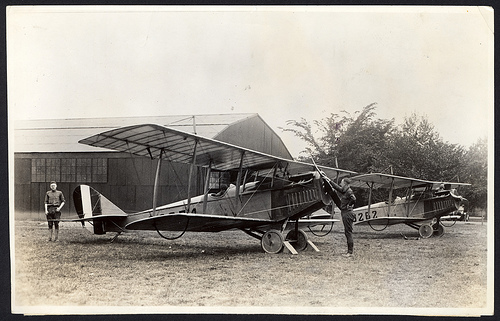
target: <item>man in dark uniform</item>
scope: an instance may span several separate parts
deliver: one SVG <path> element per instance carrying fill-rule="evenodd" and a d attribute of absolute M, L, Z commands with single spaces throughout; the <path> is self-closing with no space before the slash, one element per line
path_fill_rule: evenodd
<path fill-rule="evenodd" d="M 59 225 L 59 220 L 61 216 L 61 209 L 65 204 L 65 200 L 64 196 L 62 192 L 57 190 L 57 185 L 55 181 L 52 181 L 50 185 L 51 190 L 46 193 L 44 205 L 45 205 L 45 212 L 48 223 L 49 230 L 50 232 L 49 241 L 52 241 L 53 230 L 53 226 L 55 226 L 55 234 L 54 241 L 58 241 Z"/>
<path fill-rule="evenodd" d="M 355 215 L 353 211 L 353 207 L 355 203 L 356 199 L 355 195 L 350 187 L 351 180 L 348 178 L 343 178 L 339 186 L 333 181 L 328 179 L 327 182 L 330 184 L 326 184 L 326 190 L 331 196 L 334 200 L 336 204 L 341 210 L 341 215 L 344 227 L 344 232 L 347 240 L 348 252 L 342 255 L 346 257 L 351 257 L 353 254 L 353 246 L 354 246 L 352 234 L 353 228 L 353 223 L 355 220 Z M 333 195 L 333 189 L 335 189 L 338 195 Z"/>

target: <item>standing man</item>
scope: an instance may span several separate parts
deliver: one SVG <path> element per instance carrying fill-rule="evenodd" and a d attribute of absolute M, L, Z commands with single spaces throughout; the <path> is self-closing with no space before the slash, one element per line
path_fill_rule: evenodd
<path fill-rule="evenodd" d="M 44 205 L 45 205 L 45 212 L 48 223 L 49 230 L 50 232 L 49 241 L 52 241 L 53 229 L 53 224 L 55 227 L 55 234 L 54 241 L 58 241 L 59 225 L 59 220 L 61 216 L 61 209 L 65 204 L 65 200 L 64 196 L 62 192 L 57 190 L 57 184 L 54 180 L 50 184 L 51 190 L 46 193 Z"/>
<path fill-rule="evenodd" d="M 353 230 L 353 224 L 355 220 L 355 215 L 353 211 L 353 207 L 355 203 L 356 199 L 355 195 L 350 187 L 351 180 L 348 178 L 344 178 L 339 185 L 329 179 L 327 180 L 326 189 L 334 200 L 335 201 L 337 195 L 337 200 L 340 199 L 339 202 L 335 202 L 338 207 L 339 207 L 341 211 L 341 215 L 344 227 L 344 231 L 347 240 L 348 252 L 342 255 L 346 257 L 351 257 L 353 254 L 353 246 L 354 246 L 352 234 Z M 333 191 L 332 188 L 336 190 L 336 195 L 332 195 Z M 330 185 L 330 188 L 327 186 Z"/>

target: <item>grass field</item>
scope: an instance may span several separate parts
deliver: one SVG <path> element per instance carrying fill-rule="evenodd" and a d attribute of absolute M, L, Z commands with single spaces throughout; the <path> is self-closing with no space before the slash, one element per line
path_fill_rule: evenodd
<path fill-rule="evenodd" d="M 340 256 L 347 248 L 341 225 L 325 238 L 308 234 L 321 252 L 308 249 L 296 256 L 285 252 L 275 255 L 263 253 L 259 241 L 239 231 L 230 231 L 218 233 L 189 233 L 174 241 L 166 241 L 153 232 L 133 232 L 122 235 L 113 243 L 109 243 L 115 233 L 98 236 L 91 233 L 75 223 L 62 223 L 59 242 L 48 242 L 46 222 L 17 220 L 15 224 L 15 256 L 13 298 L 15 311 L 26 313 L 136 313 L 140 312 L 223 313 L 310 313 L 315 314 L 360 313 L 454 315 L 480 314 L 489 309 L 487 297 L 487 224 L 459 222 L 446 230 L 443 236 L 417 240 L 417 231 L 403 225 L 389 227 L 382 232 L 376 232 L 367 227 L 355 227 L 355 257 L 347 258 Z"/>

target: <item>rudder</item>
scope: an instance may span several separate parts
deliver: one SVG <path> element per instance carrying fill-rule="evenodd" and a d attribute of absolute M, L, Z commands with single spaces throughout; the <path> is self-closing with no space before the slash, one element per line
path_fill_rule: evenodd
<path fill-rule="evenodd" d="M 100 193 L 88 185 L 79 185 L 74 189 L 73 195 L 74 205 L 79 218 L 82 219 L 87 219 L 101 215 L 122 215 L 126 213 L 120 209 Z M 102 220 L 93 219 L 94 234 L 106 234 L 105 226 L 105 222 Z"/>

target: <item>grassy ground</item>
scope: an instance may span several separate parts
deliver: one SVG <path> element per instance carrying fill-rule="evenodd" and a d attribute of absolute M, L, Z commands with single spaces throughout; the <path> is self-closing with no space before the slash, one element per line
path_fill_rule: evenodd
<path fill-rule="evenodd" d="M 212 312 L 225 313 L 235 308 L 251 311 L 278 313 L 351 313 L 380 311 L 391 313 L 402 308 L 402 314 L 412 314 L 422 308 L 428 308 L 425 313 L 440 314 L 437 309 L 448 309 L 445 314 L 462 314 L 469 309 L 486 308 L 487 250 L 486 224 L 460 222 L 448 228 L 443 236 L 417 240 L 415 230 L 402 225 L 390 227 L 382 232 L 374 232 L 368 227 L 355 227 L 355 257 L 346 259 L 340 255 L 347 248 L 341 226 L 336 226 L 333 233 L 325 237 L 317 237 L 307 233 L 321 252 L 315 252 L 309 249 L 294 256 L 286 252 L 274 255 L 263 253 L 259 241 L 239 231 L 215 233 L 188 233 L 178 240 L 168 242 L 152 232 L 135 232 L 122 235 L 113 243 L 108 242 L 115 234 L 94 235 L 74 223 L 62 223 L 59 242 L 48 242 L 46 223 L 37 221 L 15 221 L 15 272 L 13 293 L 14 303 L 21 310 L 36 307 L 51 307 L 51 313 L 57 313 L 58 308 L 94 308 L 115 306 L 128 307 L 156 307 L 156 311 L 172 311 L 177 307 L 199 311 L 210 306 Z M 401 233 L 409 237 L 404 239 Z"/>

